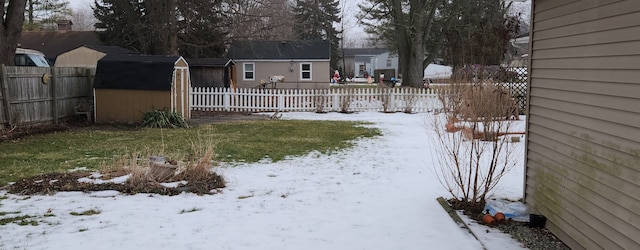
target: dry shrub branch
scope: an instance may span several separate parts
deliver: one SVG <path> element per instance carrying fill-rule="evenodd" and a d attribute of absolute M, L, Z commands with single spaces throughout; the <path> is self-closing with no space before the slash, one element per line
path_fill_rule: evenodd
<path fill-rule="evenodd" d="M 440 182 L 447 191 L 466 208 L 482 208 L 488 195 L 497 186 L 499 182 L 518 162 L 519 158 L 514 144 L 510 143 L 508 134 L 512 124 L 513 109 L 516 105 L 503 89 L 490 83 L 464 84 L 454 82 L 441 92 L 439 98 L 444 108 L 444 114 L 436 115 L 433 121 L 436 134 L 435 138 L 437 145 L 436 160 L 439 167 L 436 171 Z"/>

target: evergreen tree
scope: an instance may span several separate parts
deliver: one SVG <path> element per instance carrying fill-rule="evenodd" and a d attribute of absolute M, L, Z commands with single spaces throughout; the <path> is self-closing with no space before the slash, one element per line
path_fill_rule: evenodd
<path fill-rule="evenodd" d="M 222 19 L 222 1 L 216 0 L 187 0 L 183 1 L 171 0 L 148 0 L 144 1 L 136 0 L 95 0 L 94 15 L 99 21 L 99 28 L 105 30 L 98 33 L 99 38 L 103 44 L 120 46 L 147 54 L 170 55 L 181 55 L 185 57 L 220 57 L 224 51 L 227 34 L 220 23 Z"/>
<path fill-rule="evenodd" d="M 509 47 L 509 40 L 513 38 L 517 34 L 519 27 L 519 16 L 508 16 L 510 4 L 506 4 L 502 1 L 488 0 L 477 0 L 475 1 L 460 1 L 459 10 L 448 14 L 455 17 L 450 29 L 445 30 L 445 44 L 443 52 L 443 58 L 447 64 L 451 65 L 457 68 L 472 64 L 485 65 L 498 65 L 502 63 L 506 52 Z"/>
<path fill-rule="evenodd" d="M 292 8 L 295 16 L 294 33 L 300 40 L 328 40 L 331 45 L 331 53 L 330 66 L 332 70 L 338 69 L 338 62 L 340 58 L 339 47 L 340 40 L 338 36 L 339 33 L 333 25 L 340 23 L 341 19 L 340 17 L 339 0 L 296 0 Z"/>

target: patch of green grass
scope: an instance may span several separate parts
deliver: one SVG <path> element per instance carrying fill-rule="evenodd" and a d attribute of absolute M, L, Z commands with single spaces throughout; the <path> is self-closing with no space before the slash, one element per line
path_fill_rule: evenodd
<path fill-rule="evenodd" d="M 112 166 L 127 155 L 135 154 L 145 157 L 153 155 L 160 155 L 180 161 L 186 161 L 194 156 L 194 143 L 203 148 L 213 145 L 215 154 L 214 161 L 235 161 L 256 162 L 268 156 L 273 162 L 282 160 L 288 156 L 299 156 L 315 150 L 326 153 L 346 148 L 352 145 L 351 141 L 361 137 L 371 137 L 381 135 L 379 130 L 362 127 L 362 122 L 337 121 L 261 120 L 251 121 L 216 123 L 197 127 L 176 129 L 122 129 L 114 128 L 92 129 L 81 129 L 27 137 L 14 142 L 0 142 L 0 186 L 21 179 L 43 174 L 66 171 L 79 167 L 96 170 L 103 166 Z"/>
<path fill-rule="evenodd" d="M 9 223 L 16 223 L 20 225 L 26 225 L 31 223 L 33 221 L 27 220 L 32 217 L 28 215 L 25 215 L 21 216 L 9 217 L 0 219 L 0 225 L 5 225 Z M 36 224 L 37 226 L 37 221 Z"/>
<path fill-rule="evenodd" d="M 198 211 L 202 210 L 199 208 L 195 208 L 194 206 L 194 208 L 187 210 L 185 209 L 181 210 L 179 214 L 189 213 Z"/>
<path fill-rule="evenodd" d="M 70 212 L 70 215 L 79 216 L 87 216 L 99 214 L 101 213 L 101 211 L 93 209 L 92 209 L 81 212 Z"/>
<path fill-rule="evenodd" d="M 18 214 L 22 212 L 16 211 L 14 212 L 0 212 L 0 216 L 4 216 L 10 214 Z"/>
<path fill-rule="evenodd" d="M 77 231 L 81 232 L 84 232 L 90 230 L 87 228 L 82 228 Z"/>

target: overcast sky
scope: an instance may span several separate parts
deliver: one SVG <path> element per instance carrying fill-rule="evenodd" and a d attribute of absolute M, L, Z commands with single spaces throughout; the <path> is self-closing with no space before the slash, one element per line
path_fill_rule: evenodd
<path fill-rule="evenodd" d="M 358 4 L 366 0 L 340 0 L 340 7 L 343 11 L 344 21 L 345 39 L 347 47 L 354 47 L 360 45 L 362 41 L 366 39 L 369 35 L 365 34 L 363 28 L 358 24 L 357 15 L 359 11 Z M 521 12 L 526 21 L 528 20 L 530 15 L 530 0 L 524 0 L 524 2 L 515 2 L 512 11 Z M 94 1 L 92 0 L 69 0 L 72 9 L 76 10 L 86 8 L 90 8 Z"/>

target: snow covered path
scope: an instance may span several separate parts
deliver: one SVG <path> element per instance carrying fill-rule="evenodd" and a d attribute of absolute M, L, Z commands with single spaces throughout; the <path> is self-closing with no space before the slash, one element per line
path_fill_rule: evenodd
<path fill-rule="evenodd" d="M 18 212 L 22 215 L 38 216 L 39 226 L 21 226 L 14 224 L 0 226 L 0 249 L 302 249 L 482 249 L 483 245 L 470 234 L 455 224 L 435 199 L 440 196 L 447 196 L 433 172 L 431 131 L 428 127 L 427 114 L 394 114 L 372 113 L 346 114 L 284 113 L 284 119 L 360 120 L 374 122 L 371 126 L 381 129 L 383 137 L 359 140 L 356 147 L 328 155 L 315 153 L 275 163 L 267 162 L 217 168 L 229 184 L 220 194 L 200 196 L 187 193 L 172 197 L 145 194 L 123 195 L 110 191 L 91 193 L 66 192 L 50 196 L 32 196 L 28 198 L 0 193 L 9 197 L 0 201 L 0 212 Z M 502 197 L 517 198 L 522 195 L 522 169 L 513 171 L 497 194 Z M 517 243 L 503 235 L 500 246 L 484 245 L 490 249 L 519 249 Z M 72 216 L 71 212 L 82 212 L 90 209 L 99 210 L 99 214 L 87 216 Z M 44 217 L 47 212 L 56 216 Z"/>

